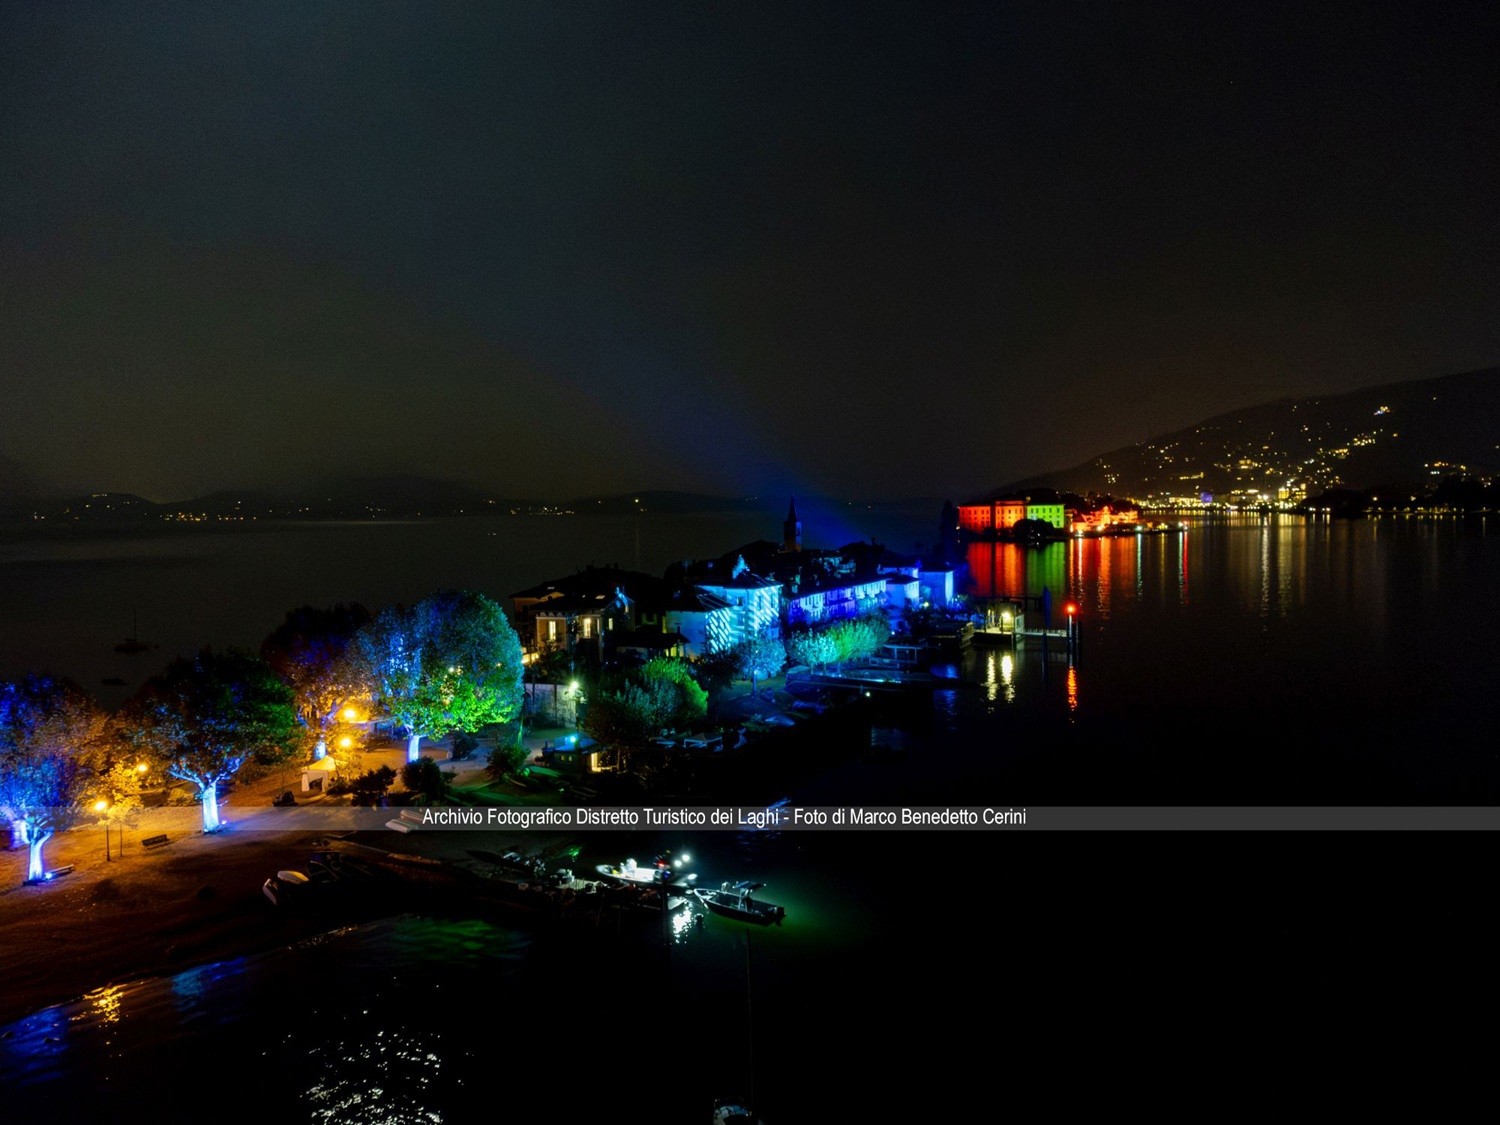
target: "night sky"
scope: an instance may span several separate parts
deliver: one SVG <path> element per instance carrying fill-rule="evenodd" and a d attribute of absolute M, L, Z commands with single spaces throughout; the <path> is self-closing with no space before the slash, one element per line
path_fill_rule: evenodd
<path fill-rule="evenodd" d="M 1500 45 L 1492 5 L 1023 4 L 595 3 L 23 3 L 4 4 L 0 54 L 0 452 L 65 485 L 135 491 L 156 499 L 347 473 L 414 472 L 479 481 L 505 495 L 552 497 L 650 487 L 875 495 L 967 495 L 1259 400 L 1474 369 L 1500 362 Z"/>

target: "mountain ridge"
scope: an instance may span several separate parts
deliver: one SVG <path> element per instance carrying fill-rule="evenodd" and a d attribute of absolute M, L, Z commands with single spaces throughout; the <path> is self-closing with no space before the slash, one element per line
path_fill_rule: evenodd
<path fill-rule="evenodd" d="M 1070 468 L 1028 476 L 988 492 L 987 500 L 1027 489 L 1049 488 L 1083 495 L 1112 494 L 1148 501 L 1201 501 L 1203 497 L 1239 502 L 1297 499 L 1332 488 L 1423 487 L 1451 475 L 1487 475 L 1500 466 L 1500 366 L 1453 374 L 1386 383 L 1337 394 L 1290 396 L 1218 414 L 1187 427 L 1106 452 Z"/>

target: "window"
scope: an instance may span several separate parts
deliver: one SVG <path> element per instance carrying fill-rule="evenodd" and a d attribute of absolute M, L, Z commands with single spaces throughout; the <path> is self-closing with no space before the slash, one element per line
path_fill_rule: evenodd
<path fill-rule="evenodd" d="M 554 619 L 548 619 L 547 624 L 547 638 L 549 642 L 556 642 L 558 633 L 558 622 Z"/>
<path fill-rule="evenodd" d="M 593 635 L 593 619 L 589 617 L 580 618 L 580 634 L 583 639 L 591 639 Z"/>

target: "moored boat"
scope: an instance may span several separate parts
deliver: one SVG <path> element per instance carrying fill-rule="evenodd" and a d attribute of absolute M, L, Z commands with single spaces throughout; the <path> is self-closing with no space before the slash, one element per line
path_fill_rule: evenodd
<path fill-rule="evenodd" d="M 723 883 L 718 890 L 697 889 L 695 893 L 699 899 L 710 911 L 723 916 L 758 925 L 781 924 L 786 915 L 785 907 L 753 898 L 753 893 L 766 885 L 759 882 L 740 881 L 735 883 Z"/>
<path fill-rule="evenodd" d="M 650 866 L 639 865 L 634 859 L 626 859 L 622 865 L 598 864 L 595 869 L 600 876 L 613 881 L 630 885 L 674 884 L 679 886 L 693 883 L 697 877 L 696 873 L 686 872 L 682 868 L 691 858 L 685 854 L 674 858 L 669 851 L 658 856 Z"/>

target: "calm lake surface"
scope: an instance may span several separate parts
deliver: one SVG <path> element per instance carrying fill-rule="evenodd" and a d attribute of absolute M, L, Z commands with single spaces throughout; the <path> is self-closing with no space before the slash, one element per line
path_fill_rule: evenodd
<path fill-rule="evenodd" d="M 1150 1016 L 1157 1078 L 1234 1043 L 1227 1015 L 1275 1007 L 1313 1013 L 1278 1031 L 1280 1047 L 1312 1046 L 1328 1023 L 1375 1016 L 1441 991 L 1493 992 L 1491 912 L 1469 889 L 1488 874 L 1489 838 L 1463 835 L 869 833 L 587 834 L 580 865 L 689 846 L 706 881 L 753 876 L 789 911 L 785 927 L 752 931 L 714 917 L 661 941 L 564 940 L 485 919 L 401 917 L 352 928 L 288 949 L 99 991 L 0 1030 L 0 1087 L 17 1113 L 34 1104 L 70 1120 L 95 1105 L 141 1106 L 140 1120 L 199 1120 L 231 1109 L 286 1121 L 634 1120 L 708 1122 L 715 1095 L 753 1092 L 770 1125 L 880 1111 L 891 1097 L 923 1097 L 936 1121 L 993 1083 L 1043 1065 L 1137 1051 L 1137 1020 Z M 968 551 L 969 593 L 1071 596 L 1082 609 L 1079 660 L 1043 660 L 1040 648 L 973 650 L 952 668 L 963 684 L 874 723 L 902 734 L 893 760 L 852 760 L 790 779 L 782 795 L 796 803 L 1131 804 L 1493 804 L 1500 786 L 1492 713 L 1500 552 L 1482 522 L 1243 520 L 1193 522 L 1185 534 L 1071 542 L 1038 549 L 976 543 Z M 675 558 L 715 555 L 751 538 L 778 538 L 781 512 L 715 517 L 579 518 L 171 529 L 136 535 L 6 533 L 0 541 L 0 673 L 51 667 L 114 701 L 173 656 L 206 642 L 255 646 L 292 605 L 354 599 L 372 607 L 466 585 L 499 597 L 593 561 L 656 572 Z M 806 544 L 829 545 L 872 536 L 903 551 L 934 538 L 937 511 L 875 512 L 803 511 Z M 161 648 L 131 658 L 112 651 L 132 628 Z"/>

